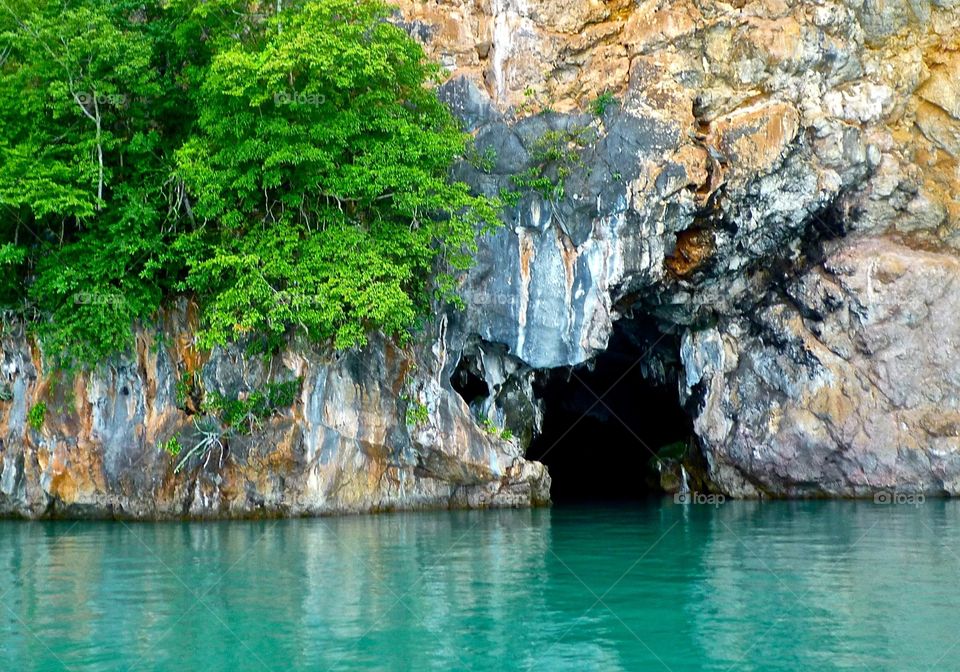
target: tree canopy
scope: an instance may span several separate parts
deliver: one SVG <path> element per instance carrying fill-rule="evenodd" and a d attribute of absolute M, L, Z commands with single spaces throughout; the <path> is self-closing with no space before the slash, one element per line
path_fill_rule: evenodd
<path fill-rule="evenodd" d="M 47 351 L 72 361 L 91 362 L 129 346 L 133 321 L 150 319 L 164 302 L 184 293 L 195 298 L 202 312 L 201 343 L 209 346 L 255 335 L 276 342 L 297 330 L 340 347 L 363 345 L 372 330 L 402 337 L 429 311 L 431 302 L 451 297 L 455 273 L 468 267 L 479 233 L 497 222 L 497 204 L 450 178 L 450 167 L 463 153 L 468 138 L 434 92 L 438 71 L 415 41 L 391 21 L 388 7 L 374 0 L 317 0 L 262 4 L 233 0 L 0 0 L 0 306 L 34 323 Z"/>

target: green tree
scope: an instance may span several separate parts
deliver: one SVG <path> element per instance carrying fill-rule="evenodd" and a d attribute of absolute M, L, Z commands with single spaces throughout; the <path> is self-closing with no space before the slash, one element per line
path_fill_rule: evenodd
<path fill-rule="evenodd" d="M 2 262 L 15 268 L 5 274 L 0 295 L 8 307 L 30 306 L 42 314 L 38 329 L 52 352 L 68 352 L 90 360 L 124 347 L 129 342 L 131 320 L 151 314 L 158 306 L 163 289 L 149 271 L 149 260 L 163 249 L 167 213 L 163 190 L 173 167 L 172 159 L 163 159 L 163 135 L 153 118 L 152 105 L 164 96 L 150 40 L 129 20 L 116 24 L 107 13 L 90 2 L 64 7 L 58 3 L 37 3 L 31 12 L 21 14 L 4 0 L 4 31 L 0 36 L 0 52 L 7 55 L 0 74 L 0 233 L 3 237 Z"/>
<path fill-rule="evenodd" d="M 317 0 L 273 6 L 232 0 L 69 0 L 65 2 L 0 0 L 0 266 L 5 270 L 0 299 L 4 307 L 32 317 L 48 351 L 89 363 L 130 345 L 132 322 L 150 318 L 164 301 L 181 292 L 196 296 L 202 310 L 204 343 L 219 344 L 251 334 L 268 335 L 272 343 L 296 330 L 343 347 L 362 345 L 372 330 L 403 337 L 429 311 L 432 301 L 450 297 L 455 273 L 468 267 L 478 232 L 496 223 L 496 204 L 449 178 L 451 164 L 464 154 L 466 137 L 433 91 L 438 71 L 412 39 L 390 22 L 387 7 L 373 0 Z"/>
<path fill-rule="evenodd" d="M 215 55 L 200 89 L 198 130 L 178 153 L 180 173 L 197 200 L 193 211 L 199 220 L 220 222 L 218 227 L 201 226 L 178 242 L 189 269 L 185 285 L 204 296 L 207 343 L 223 343 L 245 332 L 281 333 L 296 325 L 319 339 L 332 337 L 339 347 L 364 344 L 366 332 L 377 329 L 399 335 L 428 308 L 432 289 L 449 290 L 453 283 L 447 271 L 467 267 L 478 226 L 496 222 L 492 203 L 471 195 L 466 185 L 448 180 L 449 165 L 464 152 L 466 137 L 428 85 L 437 72 L 414 41 L 386 19 L 388 10 L 378 3 L 328 0 L 307 3 L 300 9 L 265 22 L 265 38 L 240 40 Z M 446 267 L 436 275 L 438 258 Z"/>

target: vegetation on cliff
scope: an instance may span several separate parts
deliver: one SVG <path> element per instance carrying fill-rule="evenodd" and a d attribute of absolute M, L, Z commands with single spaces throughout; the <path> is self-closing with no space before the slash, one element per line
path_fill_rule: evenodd
<path fill-rule="evenodd" d="M 275 344 L 296 329 L 340 347 L 362 345 L 371 330 L 402 337 L 437 299 L 449 298 L 455 272 L 468 266 L 478 233 L 496 222 L 496 204 L 448 178 L 450 165 L 464 154 L 467 137 L 433 90 L 438 71 L 415 41 L 389 20 L 389 9 L 374 0 L 317 0 L 260 4 L 242 0 L 0 0 L 0 305 L 34 324 L 48 352 L 75 362 L 91 362 L 129 346 L 133 321 L 149 319 L 166 301 L 183 294 L 196 298 L 202 312 L 201 342 L 208 346 L 256 334 Z"/>

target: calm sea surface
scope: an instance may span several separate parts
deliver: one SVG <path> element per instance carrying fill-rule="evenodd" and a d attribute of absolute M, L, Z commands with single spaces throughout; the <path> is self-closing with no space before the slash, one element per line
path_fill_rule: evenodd
<path fill-rule="evenodd" d="M 0 522 L 0 670 L 155 671 L 328 670 L 757 670 L 960 670 L 960 502 L 930 500 L 920 505 L 826 502 L 677 505 L 668 500 L 621 507 L 600 506 L 527 511 L 447 512 L 286 521 L 166 524 Z"/>

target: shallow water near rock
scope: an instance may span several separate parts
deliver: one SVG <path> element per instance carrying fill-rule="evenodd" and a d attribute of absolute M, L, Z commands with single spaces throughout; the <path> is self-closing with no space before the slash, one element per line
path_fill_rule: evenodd
<path fill-rule="evenodd" d="M 426 513 L 297 520 L 210 523 L 0 522 L 0 670 L 261 670 L 522 669 L 545 670 L 957 670 L 960 640 L 955 618 L 960 601 L 960 502 L 929 500 L 919 505 L 882 505 L 869 502 L 728 502 L 712 506 L 656 500 L 633 505 L 558 507 L 553 509 Z"/>

